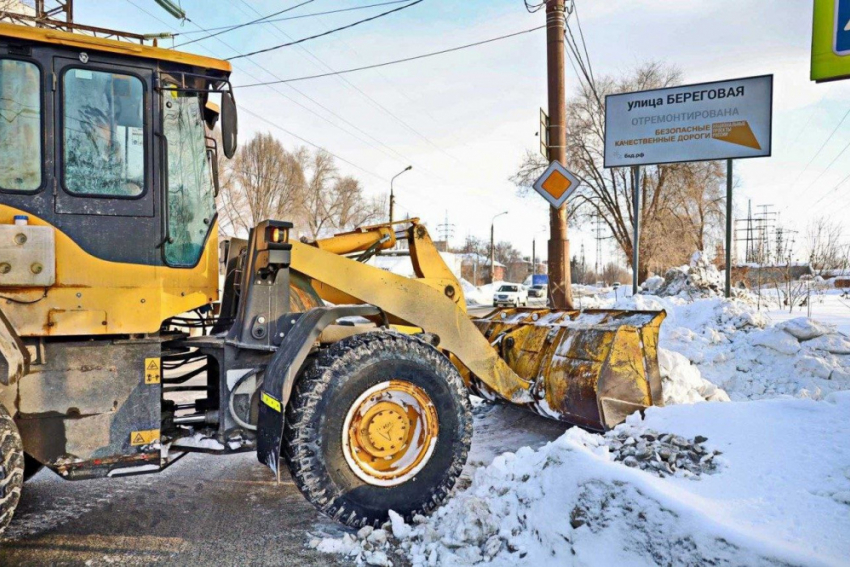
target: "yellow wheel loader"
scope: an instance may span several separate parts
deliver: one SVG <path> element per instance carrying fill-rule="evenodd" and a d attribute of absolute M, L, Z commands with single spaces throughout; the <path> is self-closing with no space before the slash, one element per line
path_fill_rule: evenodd
<path fill-rule="evenodd" d="M 225 454 L 252 450 L 279 478 L 285 467 L 308 500 L 323 512 L 350 526 L 379 525 L 393 508 L 407 518 L 432 510 L 447 498 L 465 462 L 473 432 L 468 393 L 517 404 L 550 417 L 596 430 L 609 429 L 631 413 L 662 402 L 656 351 L 662 312 L 558 311 L 542 308 L 497 310 L 476 321 L 467 316 L 463 290 L 417 219 L 368 227 L 309 243 L 290 240 L 291 223 L 272 219 L 258 224 L 246 240 L 219 241 L 215 202 L 218 151 L 230 159 L 236 150 L 237 118 L 228 62 L 153 47 L 56 30 L 0 24 L 0 531 L 10 522 L 25 479 L 43 466 L 69 480 L 158 472 L 190 452 Z M 405 240 L 416 277 L 406 278 L 375 268 L 368 260 Z M 217 123 L 221 131 L 221 149 L 209 134 Z"/>

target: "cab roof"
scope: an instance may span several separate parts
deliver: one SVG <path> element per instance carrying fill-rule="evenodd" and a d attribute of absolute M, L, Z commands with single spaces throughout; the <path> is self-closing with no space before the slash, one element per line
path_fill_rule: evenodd
<path fill-rule="evenodd" d="M 142 58 L 178 63 L 230 73 L 232 68 L 229 62 L 217 59 L 173 50 L 110 39 L 99 38 L 57 30 L 4 23 L 0 23 L 0 37 L 5 37 L 32 41 L 55 45 L 59 45 Z"/>

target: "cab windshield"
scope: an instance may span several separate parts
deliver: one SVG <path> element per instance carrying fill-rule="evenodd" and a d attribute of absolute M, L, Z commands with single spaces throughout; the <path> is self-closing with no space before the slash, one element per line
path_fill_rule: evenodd
<path fill-rule="evenodd" d="M 514 285 L 504 285 L 500 287 L 499 291 L 502 292 L 517 292 L 518 290 L 518 286 Z"/>

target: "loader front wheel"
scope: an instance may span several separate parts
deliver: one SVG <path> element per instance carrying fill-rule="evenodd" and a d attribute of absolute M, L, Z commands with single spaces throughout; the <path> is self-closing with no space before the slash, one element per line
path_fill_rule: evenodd
<path fill-rule="evenodd" d="M 471 441 L 472 421 L 468 397 L 461 377 L 449 360 L 431 345 L 417 338 L 390 332 L 374 332 L 350 337 L 319 353 L 304 370 L 296 383 L 286 414 L 284 455 L 296 484 L 309 501 L 321 511 L 350 526 L 379 525 L 387 520 L 390 509 L 411 521 L 414 515 L 428 513 L 445 501 L 465 463 Z"/>
<path fill-rule="evenodd" d="M 2 533 L 11 521 L 19 501 L 23 483 L 24 471 L 24 456 L 22 442 L 18 429 L 11 416 L 2 404 L 0 404 L 0 533 Z"/>

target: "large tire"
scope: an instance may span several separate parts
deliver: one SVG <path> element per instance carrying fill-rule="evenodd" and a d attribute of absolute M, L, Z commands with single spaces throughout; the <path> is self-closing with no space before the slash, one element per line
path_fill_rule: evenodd
<path fill-rule="evenodd" d="M 22 442 L 18 429 L 12 418 L 4 406 L 0 403 L 0 533 L 2 533 L 11 521 L 20 498 L 24 477 L 24 456 Z"/>
<path fill-rule="evenodd" d="M 286 414 L 284 456 L 296 484 L 307 499 L 325 514 L 351 527 L 378 526 L 387 520 L 389 510 L 394 510 L 410 522 L 415 514 L 429 513 L 446 500 L 465 464 L 472 437 L 471 407 L 461 376 L 449 360 L 434 347 L 419 339 L 393 332 L 380 331 L 349 337 L 320 352 L 307 366 L 297 380 Z M 429 414 L 439 426 L 429 446 L 427 457 L 408 473 L 390 481 L 399 484 L 383 485 L 358 467 L 352 454 L 374 459 L 351 442 L 361 426 L 365 435 L 367 411 L 358 409 L 369 404 L 384 404 L 385 399 L 404 400 L 393 392 L 386 398 L 371 393 L 380 390 L 387 382 L 427 394 Z M 425 443 L 403 443 L 411 454 L 424 449 Z M 397 429 L 386 429 L 386 439 L 395 438 Z M 359 424 L 351 435 L 352 414 Z M 413 425 L 408 431 L 421 431 Z"/>

